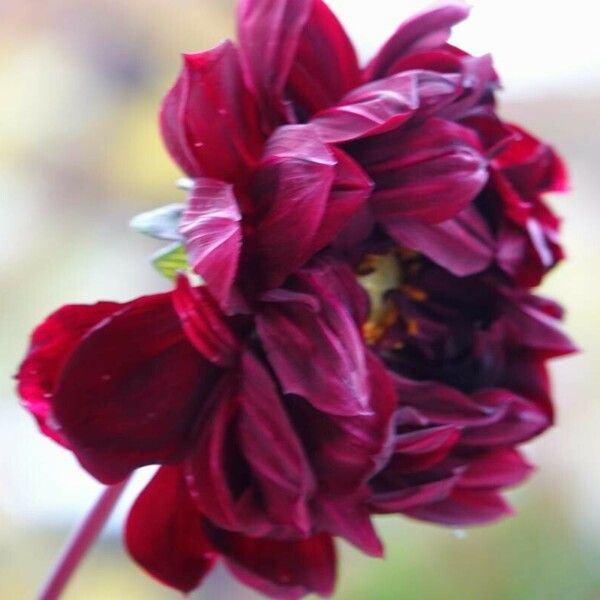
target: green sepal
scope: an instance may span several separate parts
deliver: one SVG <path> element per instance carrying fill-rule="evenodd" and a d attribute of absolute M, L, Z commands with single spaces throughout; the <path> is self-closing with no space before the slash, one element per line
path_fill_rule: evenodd
<path fill-rule="evenodd" d="M 181 271 L 190 273 L 190 266 L 185 249 L 182 244 L 176 242 L 158 250 L 153 256 L 151 260 L 153 265 L 159 273 L 171 280 L 175 279 L 177 273 Z"/>

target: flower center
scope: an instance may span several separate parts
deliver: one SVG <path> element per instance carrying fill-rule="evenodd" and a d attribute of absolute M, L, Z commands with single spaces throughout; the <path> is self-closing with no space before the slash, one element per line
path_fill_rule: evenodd
<path fill-rule="evenodd" d="M 413 280 L 422 267 L 421 256 L 416 252 L 399 247 L 385 254 L 369 254 L 365 256 L 358 268 L 358 281 L 368 294 L 370 301 L 370 314 L 363 326 L 363 338 L 368 345 L 378 344 L 386 333 L 394 326 L 397 334 L 394 340 L 389 340 L 391 349 L 398 350 L 404 348 L 404 339 L 419 336 L 419 321 L 402 314 L 397 297 L 391 297 L 390 292 L 395 291 L 411 303 L 422 303 L 428 299 L 428 292 L 413 284 Z M 401 332 L 401 339 L 396 337 Z"/>
<path fill-rule="evenodd" d="M 396 250 L 384 255 L 370 254 L 365 257 L 359 266 L 359 272 L 358 281 L 368 294 L 370 301 L 370 312 L 368 320 L 363 324 L 363 336 L 367 344 L 372 345 L 377 342 L 390 326 L 394 324 L 399 316 L 398 308 L 387 296 L 388 292 L 400 288 L 403 281 L 403 274 Z"/>

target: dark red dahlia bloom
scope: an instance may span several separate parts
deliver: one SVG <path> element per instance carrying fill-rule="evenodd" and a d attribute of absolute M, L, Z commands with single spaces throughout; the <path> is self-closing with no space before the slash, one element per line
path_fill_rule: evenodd
<path fill-rule="evenodd" d="M 364 318 L 366 300 L 348 268 L 328 260 L 294 274 L 285 289 L 272 290 L 255 315 L 226 318 L 204 287 L 192 287 L 182 274 L 174 292 L 145 297 L 124 304 L 102 303 L 91 306 L 66 306 L 50 317 L 34 332 L 31 349 L 19 372 L 19 390 L 45 431 L 69 447 L 86 469 L 103 483 L 116 483 L 144 464 L 164 465 L 134 507 L 126 530 L 130 553 L 156 577 L 180 589 L 192 589 L 210 567 L 213 555 L 222 554 L 241 579 L 261 590 L 278 589 L 289 598 L 312 591 L 324 593 L 332 588 L 335 562 L 331 536 L 342 536 L 370 554 L 379 555 L 382 548 L 372 527 L 366 503 L 371 493 L 367 482 L 387 460 L 396 401 L 392 381 L 377 358 L 364 347 L 356 320 Z M 255 552 L 278 554 L 276 564 L 257 564 Z"/>
<path fill-rule="evenodd" d="M 126 525 L 126 542 L 131 555 L 156 578 L 185 592 L 195 588 L 220 556 L 237 578 L 271 597 L 288 598 L 332 593 L 336 566 L 334 538 L 340 536 L 372 556 L 383 552 L 370 518 L 381 513 L 397 513 L 452 526 L 492 522 L 511 511 L 500 492 L 522 481 L 532 470 L 517 447 L 545 430 L 554 420 L 545 361 L 575 350 L 558 328 L 561 308 L 528 292 L 562 256 L 556 219 L 541 195 L 566 188 L 565 169 L 553 149 L 496 115 L 494 93 L 500 84 L 489 56 L 474 57 L 448 44 L 451 27 L 469 14 L 463 2 L 451 2 L 420 14 L 401 25 L 364 69 L 359 66 L 353 47 L 337 19 L 321 0 L 240 0 L 238 15 L 239 47 L 227 42 L 207 52 L 185 56 L 183 71 L 163 103 L 160 122 L 167 149 L 186 175 L 187 203 L 163 207 L 135 218 L 133 227 L 173 243 L 154 260 L 161 271 L 176 280 L 175 290 L 126 302 L 63 306 L 34 331 L 29 352 L 18 373 L 20 395 L 45 434 L 72 451 L 86 470 L 105 484 L 116 484 L 144 465 L 160 466 L 133 506 Z"/>

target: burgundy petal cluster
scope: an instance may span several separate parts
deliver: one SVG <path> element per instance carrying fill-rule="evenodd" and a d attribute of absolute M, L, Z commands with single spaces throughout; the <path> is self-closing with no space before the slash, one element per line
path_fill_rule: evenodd
<path fill-rule="evenodd" d="M 186 592 L 196 588 L 218 558 L 244 583 L 274 598 L 299 598 L 309 593 L 332 594 L 336 575 L 335 538 L 343 538 L 368 554 L 379 557 L 383 551 L 371 518 L 392 513 L 456 527 L 491 522 L 511 512 L 500 492 L 523 481 L 532 469 L 517 447 L 550 427 L 554 416 L 545 362 L 576 350 L 560 330 L 561 308 L 530 291 L 563 256 L 558 239 L 559 221 L 543 200 L 543 193 L 567 189 L 565 168 L 552 148 L 496 115 L 494 94 L 500 83 L 489 56 L 473 57 L 449 44 L 450 28 L 469 14 L 462 1 L 439 5 L 404 22 L 368 64 L 361 68 L 347 34 L 322 0 L 239 0 L 237 46 L 228 41 L 207 52 L 185 56 L 182 73 L 164 100 L 159 120 L 167 148 L 186 176 L 187 201 L 141 217 L 139 228 L 174 243 L 187 259 L 170 292 L 141 297 L 126 303 L 63 306 L 36 329 L 18 375 L 20 395 L 44 433 L 72 451 L 87 471 L 106 485 L 120 483 L 140 466 L 160 466 L 133 506 L 126 525 L 126 544 L 133 558 L 158 580 Z"/>

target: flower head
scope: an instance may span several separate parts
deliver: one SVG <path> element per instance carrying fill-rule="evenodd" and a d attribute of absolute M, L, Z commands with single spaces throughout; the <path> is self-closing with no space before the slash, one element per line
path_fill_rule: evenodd
<path fill-rule="evenodd" d="M 172 243 L 154 262 L 174 280 L 174 290 L 121 303 L 67 305 L 37 327 L 18 375 L 20 395 L 44 433 L 71 450 L 85 469 L 104 484 L 116 484 L 144 465 L 158 465 L 157 473 L 133 505 L 125 528 L 129 553 L 156 578 L 185 592 L 195 588 L 220 556 L 238 579 L 272 597 L 296 599 L 312 591 L 325 596 L 333 592 L 336 568 L 334 539 L 343 538 L 371 556 L 381 556 L 382 547 L 373 525 L 373 516 L 392 512 L 452 526 L 491 522 L 511 512 L 501 490 L 524 480 L 532 469 L 517 447 L 545 430 L 554 420 L 545 361 L 575 350 L 558 326 L 562 309 L 529 291 L 563 257 L 558 240 L 558 220 L 544 203 L 543 193 L 566 188 L 565 169 L 552 148 L 496 115 L 494 94 L 500 83 L 489 56 L 474 57 L 448 44 L 451 27 L 469 14 L 463 2 L 449 2 L 418 15 L 403 24 L 364 68 L 340 24 L 322 0 L 240 0 L 238 12 L 239 46 L 226 42 L 209 51 L 185 56 L 182 72 L 163 102 L 160 119 L 165 145 L 186 176 L 187 200 L 134 218 L 133 227 Z"/>

